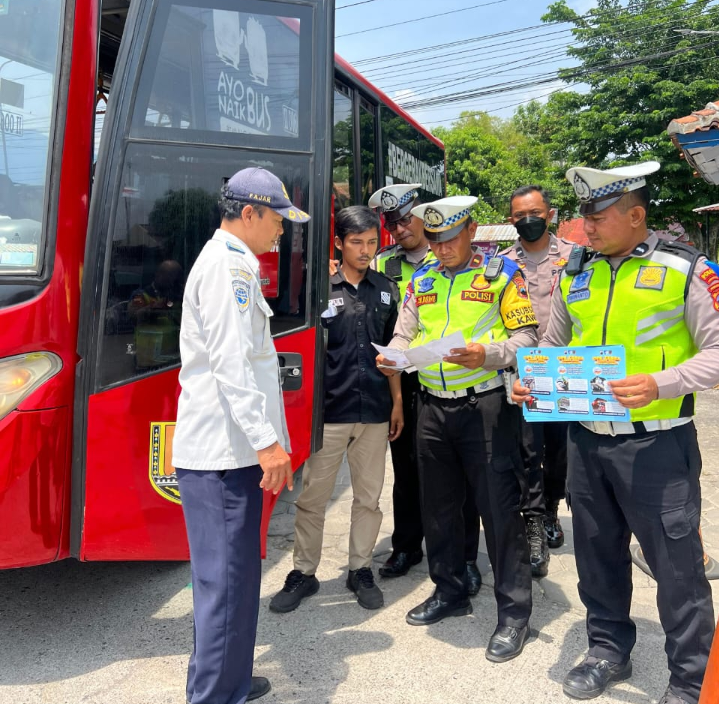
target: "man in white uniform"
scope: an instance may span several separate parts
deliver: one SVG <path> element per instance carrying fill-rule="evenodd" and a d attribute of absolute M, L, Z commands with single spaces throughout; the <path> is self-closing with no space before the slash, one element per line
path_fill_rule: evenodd
<path fill-rule="evenodd" d="M 261 573 L 260 528 L 263 489 L 278 493 L 286 482 L 292 489 L 292 473 L 277 356 L 269 330 L 272 311 L 261 294 L 258 255 L 269 251 L 283 232 L 283 218 L 305 223 L 310 216 L 294 207 L 281 180 L 261 168 L 249 168 L 236 173 L 222 189 L 220 204 L 222 224 L 202 250 L 190 273 L 184 293 L 180 338 L 182 366 L 179 378 L 181 389 L 173 452 L 190 547 L 194 614 L 194 648 L 188 665 L 187 699 L 190 704 L 244 704 L 269 692 L 269 680 L 252 676 Z"/>

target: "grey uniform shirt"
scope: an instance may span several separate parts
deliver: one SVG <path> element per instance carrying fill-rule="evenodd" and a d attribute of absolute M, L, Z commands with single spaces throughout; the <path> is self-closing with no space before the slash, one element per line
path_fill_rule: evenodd
<path fill-rule="evenodd" d="M 689 332 L 699 352 L 692 358 L 675 367 L 652 374 L 658 386 L 658 399 L 676 398 L 700 390 L 710 388 L 719 383 L 719 305 L 719 293 L 713 294 L 701 276 L 708 269 L 705 256 L 698 261 L 688 289 L 684 317 Z M 560 347 L 569 344 L 572 336 L 572 323 L 563 297 L 557 285 L 554 294 L 549 324 L 540 342 L 540 346 Z M 643 255 L 629 255 L 648 259 L 660 240 L 651 232 L 645 241 L 649 248 Z M 609 259 L 611 265 L 615 268 L 623 258 Z"/>
<path fill-rule="evenodd" d="M 550 315 L 553 289 L 558 285 L 559 275 L 569 259 L 574 243 L 560 239 L 551 233 L 548 248 L 542 252 L 532 253 L 526 252 L 519 239 L 513 246 L 500 253 L 518 263 L 524 274 L 528 284 L 529 297 L 539 325 L 538 334 L 540 339 L 546 330 Z"/>

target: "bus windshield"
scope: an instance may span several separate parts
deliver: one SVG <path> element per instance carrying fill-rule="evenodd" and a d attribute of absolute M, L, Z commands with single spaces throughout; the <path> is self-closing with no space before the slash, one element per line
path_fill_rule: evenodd
<path fill-rule="evenodd" d="M 0 276 L 38 273 L 42 257 L 47 189 L 49 181 L 49 157 L 59 55 L 61 16 L 64 3 L 57 0 L 0 0 Z"/>

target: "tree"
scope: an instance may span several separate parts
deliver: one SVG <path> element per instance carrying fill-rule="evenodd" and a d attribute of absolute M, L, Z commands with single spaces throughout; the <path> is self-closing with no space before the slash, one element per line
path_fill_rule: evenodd
<path fill-rule="evenodd" d="M 483 113 L 464 113 L 450 128 L 437 128 L 434 133 L 446 144 L 447 182 L 456 192 L 477 195 L 483 205 L 476 216 L 479 222 L 501 222 L 509 213 L 509 197 L 518 186 L 533 184 L 541 185 L 549 191 L 556 206 L 562 211 L 574 206 L 568 184 L 564 183 L 556 168 L 551 162 L 549 145 L 524 132 L 525 126 L 520 121 L 506 120 Z"/>
<path fill-rule="evenodd" d="M 719 36 L 677 34 L 673 29 L 710 30 L 719 26 L 719 7 L 710 5 L 710 0 L 631 0 L 624 6 L 620 0 L 599 0 L 596 8 L 583 15 L 576 14 L 563 0 L 551 4 L 543 18 L 546 22 L 569 22 L 574 25 L 574 44 L 567 53 L 579 61 L 579 66 L 560 70 L 560 77 L 568 84 L 586 84 L 586 92 L 562 92 L 552 95 L 545 106 L 534 106 L 518 111 L 517 121 L 531 129 L 532 138 L 547 147 L 558 169 L 581 164 L 602 169 L 654 158 L 663 168 L 649 179 L 653 202 L 649 224 L 661 227 L 678 220 L 700 245 L 704 244 L 693 208 L 719 200 L 719 190 L 692 176 L 692 168 L 682 161 L 665 129 L 672 119 L 686 115 L 719 97 Z"/>

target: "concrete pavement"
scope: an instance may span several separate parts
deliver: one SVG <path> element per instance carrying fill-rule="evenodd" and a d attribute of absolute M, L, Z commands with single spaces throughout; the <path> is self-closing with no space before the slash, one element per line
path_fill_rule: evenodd
<path fill-rule="evenodd" d="M 561 692 L 561 682 L 567 670 L 580 659 L 586 647 L 583 609 L 577 595 L 570 520 L 565 506 L 560 514 L 568 538 L 562 550 L 552 552 L 549 576 L 534 584 L 533 636 L 521 657 L 503 665 L 490 664 L 483 655 L 496 618 L 489 566 L 481 546 L 480 565 L 486 584 L 473 600 L 475 614 L 422 628 L 407 626 L 403 615 L 432 592 L 425 561 L 398 580 L 377 580 L 385 594 L 386 607 L 375 612 L 362 609 L 345 586 L 350 501 L 349 474 L 343 470 L 326 519 L 324 557 L 318 573 L 322 589 L 291 614 L 272 614 L 266 607 L 291 568 L 293 496 L 284 493 L 272 521 L 264 572 L 256 655 L 256 673 L 270 677 L 274 690 L 261 702 L 299 704 L 361 702 L 451 704 L 537 704 L 570 702 Z M 189 568 L 185 563 L 84 564 L 68 561 L 38 568 L 0 572 L 0 704 L 183 704 L 185 669 L 192 637 Z M 655 602 L 656 584 L 635 568 L 633 615 L 639 628 L 632 679 L 593 701 L 643 704 L 659 700 L 669 677 Z M 719 390 L 700 393 L 697 421 L 704 460 L 702 526 L 708 552 L 719 558 L 719 429 L 713 421 Z M 385 515 L 375 560 L 380 564 L 388 553 L 392 528 L 390 460 L 381 506 Z"/>

